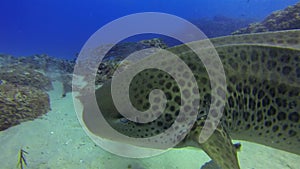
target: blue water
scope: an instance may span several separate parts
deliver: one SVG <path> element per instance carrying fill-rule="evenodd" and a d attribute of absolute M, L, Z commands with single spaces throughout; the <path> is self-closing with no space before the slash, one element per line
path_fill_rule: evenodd
<path fill-rule="evenodd" d="M 1 23 L 0 30 L 0 53 L 11 54 L 17 56 L 24 56 L 45 53 L 57 57 L 71 59 L 78 53 L 85 42 L 94 32 L 107 23 L 122 16 L 139 12 L 163 12 L 176 15 L 189 20 L 195 20 L 201 18 L 212 18 L 219 15 L 228 17 L 239 18 L 250 18 L 256 20 L 261 20 L 273 11 L 282 9 L 290 5 L 294 4 L 299 0 L 202 0 L 115 0 L 0 0 L 0 19 Z"/>

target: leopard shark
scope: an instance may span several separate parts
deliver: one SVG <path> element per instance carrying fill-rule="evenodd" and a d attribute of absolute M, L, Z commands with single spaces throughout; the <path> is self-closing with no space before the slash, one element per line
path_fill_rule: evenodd
<path fill-rule="evenodd" d="M 199 105 L 197 119 L 186 136 L 180 142 L 176 147 L 186 147 L 191 146 L 204 150 L 213 161 L 222 169 L 240 169 L 237 154 L 240 145 L 232 144 L 232 139 L 253 142 L 300 155 L 300 34 L 300 30 L 281 31 L 241 35 L 234 35 L 210 39 L 220 58 L 223 65 L 226 77 L 226 89 L 217 94 L 226 95 L 225 104 L 220 122 L 213 133 L 205 142 L 201 142 L 199 137 L 208 116 L 209 105 L 217 99 L 212 99 L 209 76 L 204 65 L 194 52 L 185 45 L 175 46 L 167 50 L 179 56 L 192 71 L 198 87 L 196 92 L 190 77 L 186 76 L 184 71 L 178 73 L 181 81 L 188 90 L 186 95 L 181 93 L 176 80 L 164 71 L 156 69 L 146 69 L 135 76 L 129 85 L 129 97 L 132 104 L 136 109 L 143 111 L 155 111 L 155 106 L 149 106 L 149 93 L 156 88 L 164 91 L 167 101 L 164 112 L 156 119 L 147 123 L 138 123 L 124 118 L 115 106 L 111 94 L 111 81 L 107 81 L 104 85 L 95 91 L 99 108 L 108 123 L 119 132 L 130 137 L 145 138 L 157 135 L 170 127 L 177 117 L 182 102 L 193 96 L 194 92 L 200 93 Z M 201 46 L 203 40 L 190 43 L 195 46 Z M 83 121 L 87 121 L 85 113 L 86 106 L 83 110 Z M 180 131 L 180 126 L 174 129 Z M 97 133 L 96 128 L 92 133 Z M 123 90 L 123 87 L 116 90 Z"/>

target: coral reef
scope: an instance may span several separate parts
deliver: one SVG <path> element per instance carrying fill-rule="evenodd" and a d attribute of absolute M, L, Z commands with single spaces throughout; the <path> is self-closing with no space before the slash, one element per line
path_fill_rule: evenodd
<path fill-rule="evenodd" d="M 23 86 L 10 83 L 4 80 L 1 80 L 0 89 L 0 131 L 16 125 L 24 121 L 32 120 L 43 114 L 47 113 L 50 109 L 49 97 L 47 93 L 33 87 L 27 86 Z"/>
<path fill-rule="evenodd" d="M 111 79 L 113 75 L 113 74 L 116 69 L 118 65 L 118 63 L 112 60 L 111 61 L 107 61 L 100 64 L 97 72 L 95 83 L 99 85 L 103 84 L 107 79 Z"/>
<path fill-rule="evenodd" d="M 147 47 L 155 47 L 159 48 L 164 49 L 168 48 L 167 44 L 165 44 L 162 40 L 158 38 L 153 38 L 155 39 L 143 40 L 138 43 L 140 43 Z"/>
<path fill-rule="evenodd" d="M 153 39 L 140 41 L 138 42 L 127 42 L 119 43 L 113 46 L 105 56 L 103 59 L 103 61 L 99 64 L 98 69 L 95 80 L 95 84 L 98 85 L 102 85 L 106 80 L 111 79 L 116 69 L 121 67 L 121 69 L 127 68 L 125 67 L 129 64 L 130 64 L 128 61 L 122 62 L 126 57 L 135 52 L 143 49 L 154 48 L 152 47 L 159 48 L 165 48 L 169 47 L 160 39 L 156 38 Z M 93 57 L 88 59 L 82 60 L 77 60 L 78 70 L 80 67 L 84 68 L 88 67 L 96 62 Z M 90 74 L 81 74 L 79 75 L 85 77 L 85 82 L 89 79 L 94 79 L 90 76 L 94 76 L 93 75 L 89 73 Z M 66 88 L 70 88 L 70 84 L 66 83 L 65 84 Z M 102 46 L 100 46 L 98 50 L 101 51 Z M 151 54 L 149 53 L 153 50 L 149 50 L 147 54 Z M 123 64 L 120 66 L 121 61 Z M 68 92 L 68 89 L 64 91 Z M 81 71 L 84 72 L 86 71 Z"/>
<path fill-rule="evenodd" d="M 13 64 L 18 63 L 18 62 L 17 58 L 13 57 L 12 55 L 0 54 L 0 67 L 2 65 Z"/>
<path fill-rule="evenodd" d="M 49 78 L 44 75 L 44 74 L 33 69 L 27 66 L 23 66 L 18 64 L 10 64 L 12 65 L 2 66 L 0 70 L 0 78 L 1 80 L 5 80 L 10 83 L 25 86 L 29 86 L 46 91 L 53 89 L 52 84 Z"/>
<path fill-rule="evenodd" d="M 105 55 L 104 60 L 104 61 L 109 60 L 121 60 L 125 58 L 134 52 L 137 51 L 144 49 L 155 47 L 157 48 L 161 48 L 163 49 L 168 48 L 167 44 L 162 41 L 162 40 L 158 38 L 153 38 L 155 39 L 144 40 L 137 42 L 127 42 L 119 43 L 113 46 L 109 52 Z"/>
<path fill-rule="evenodd" d="M 43 62 L 37 62 L 36 65 L 34 63 L 30 63 L 22 62 L 22 58 L 16 58 L 10 55 L 5 55 L 1 54 L 0 57 L 0 131 L 6 129 L 10 127 L 18 124 L 24 121 L 32 120 L 43 114 L 47 113 L 50 109 L 50 106 L 48 94 L 44 92 L 53 89 L 50 77 L 49 79 L 42 70 L 37 69 L 37 65 L 41 65 Z"/>
<path fill-rule="evenodd" d="M 120 71 L 124 70 L 130 63 L 129 61 L 125 61 L 123 62 L 119 61 L 115 61 L 111 60 L 112 61 L 107 61 L 100 64 L 97 73 L 95 83 L 97 85 L 101 85 L 106 81 L 109 79 L 111 79 L 113 75 L 117 68 L 118 68 L 119 72 Z"/>
<path fill-rule="evenodd" d="M 53 90 L 52 81 L 59 81 L 62 83 L 63 87 L 62 97 L 66 96 L 67 93 L 72 91 L 72 75 L 75 64 L 75 60 L 70 60 L 60 59 L 46 55 L 47 54 L 36 55 L 25 57 L 14 57 L 10 55 L 0 54 L 0 131 L 25 121 L 32 120 L 46 113 L 50 110 L 50 106 L 48 94 L 45 91 Z M 100 85 L 112 77 L 114 72 L 122 60 L 135 51 L 153 47 L 162 48 L 167 48 L 167 45 L 159 39 L 153 39 L 137 42 L 129 42 L 116 44 L 106 55 L 103 61 L 99 66 L 96 78 L 96 85 Z M 94 61 L 88 60 L 77 64 L 81 64 L 84 68 Z"/>
<path fill-rule="evenodd" d="M 67 93 L 72 91 L 72 75 L 75 64 L 75 60 L 68 60 L 56 58 L 45 54 L 35 55 L 23 57 L 15 57 L 8 55 L 0 54 L 0 79 L 4 80 L 10 83 L 25 86 L 29 86 L 33 87 L 47 91 L 53 89 L 51 81 L 59 81 L 63 84 L 63 88 L 62 97 L 64 97 Z M 111 78 L 115 70 L 123 59 L 130 55 L 132 53 L 136 51 L 153 47 L 160 48 L 166 48 L 168 47 L 161 39 L 155 38 L 153 39 L 145 40 L 138 42 L 123 42 L 119 43 L 112 47 L 108 53 L 107 53 L 99 67 L 96 77 L 96 84 L 100 85 L 106 80 Z M 89 66 L 91 61 L 86 61 L 76 63 L 80 64 L 84 67 Z"/>
<path fill-rule="evenodd" d="M 191 20 L 192 23 L 198 27 L 204 32 L 206 36 L 210 38 L 222 36 L 229 35 L 234 31 L 241 28 L 245 27 L 251 23 L 256 21 L 256 20 L 248 18 L 232 18 L 221 15 L 217 15 L 212 18 L 204 18 Z"/>
<path fill-rule="evenodd" d="M 109 79 L 111 79 L 116 69 L 119 68 L 119 70 L 125 69 L 128 64 L 129 66 L 130 62 L 129 61 L 123 62 L 122 63 L 123 59 L 134 52 L 144 49 L 150 48 L 152 47 L 164 49 L 168 48 L 168 47 L 161 39 L 155 38 L 153 39 L 147 40 L 143 40 L 136 43 L 123 43 L 115 45 L 108 53 L 105 57 L 103 62 L 99 65 L 96 77 L 96 82 L 95 80 L 96 85 L 100 85 L 102 84 Z M 151 53 L 144 53 L 146 55 Z M 150 51 L 146 51 L 148 52 L 152 52 L 151 49 Z"/>
<path fill-rule="evenodd" d="M 243 28 L 232 33 L 233 34 L 238 34 L 253 33 L 271 31 L 285 30 L 294 29 L 299 29 L 300 27 L 300 2 L 298 2 L 298 3 L 292 6 L 290 6 L 283 10 L 274 12 L 263 20 L 262 22 L 258 23 L 254 23 L 245 28 Z"/>
<path fill-rule="evenodd" d="M 72 73 L 75 62 L 73 61 L 62 59 L 55 58 L 45 54 L 41 54 L 39 55 L 28 56 L 24 57 L 16 58 L 19 64 L 21 64 L 29 66 L 34 69 L 36 69 L 44 71 L 45 73 L 50 72 L 57 72 Z"/>
<path fill-rule="evenodd" d="M 0 72 L 0 79 L 3 79 L 11 83 L 21 85 L 27 85 L 41 89 L 47 91 L 53 89 L 51 81 L 61 81 L 67 92 L 71 91 L 71 85 L 73 69 L 76 61 L 56 58 L 45 54 L 28 56 L 26 57 L 15 57 L 8 55 L 1 54 L 0 57 L 0 65 L 1 69 Z"/>

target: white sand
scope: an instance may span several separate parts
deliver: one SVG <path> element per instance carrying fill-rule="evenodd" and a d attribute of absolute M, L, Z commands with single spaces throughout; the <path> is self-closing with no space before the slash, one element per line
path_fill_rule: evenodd
<path fill-rule="evenodd" d="M 50 92 L 51 106 L 52 110 L 46 115 L 33 121 L 23 123 L 4 131 L 0 132 L 0 169 L 12 169 L 17 168 L 18 151 L 22 148 L 29 153 L 26 157 L 29 169 L 98 169 L 127 169 L 131 166 L 132 169 L 198 169 L 206 162 L 210 160 L 208 156 L 203 151 L 191 148 L 179 149 L 174 149 L 155 157 L 144 159 L 130 159 L 110 154 L 94 144 L 92 140 L 87 136 L 81 127 L 77 119 L 72 100 L 72 96 L 69 92 L 65 98 L 61 98 L 61 84 L 57 82 L 54 85 L 56 89 Z M 251 143 L 246 142 L 242 142 L 242 151 L 238 154 L 241 168 L 244 169 L 263 169 L 267 168 L 278 169 L 297 169 L 300 165 L 300 156 L 282 151 Z"/>

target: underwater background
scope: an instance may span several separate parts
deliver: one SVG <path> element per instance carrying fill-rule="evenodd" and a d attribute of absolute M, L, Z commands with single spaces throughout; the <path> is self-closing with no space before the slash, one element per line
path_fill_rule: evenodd
<path fill-rule="evenodd" d="M 256 21 L 260 21 L 272 12 L 286 7 L 295 4 L 298 0 L 261 0 L 188 0 L 190 1 L 174 0 L 169 1 L 155 0 L 150 1 L 126 0 L 91 0 L 87 1 L 79 0 L 67 0 L 61 1 L 57 0 L 53 1 L 47 0 L 31 0 L 27 1 L 21 0 L 2 0 L 0 7 L 0 15 L 1 23 L 0 32 L 1 38 L 0 42 L 1 48 L 1 52 L 17 56 L 26 56 L 36 54 L 47 54 L 56 57 L 72 59 L 78 53 L 85 42 L 96 30 L 108 23 L 122 16 L 139 12 L 163 12 L 175 15 L 191 21 L 200 27 L 202 31 L 211 37 L 228 34 L 232 31 L 245 26 L 250 23 Z M 215 25 L 215 22 L 223 22 L 223 26 Z M 218 31 L 216 34 L 210 33 L 211 29 Z"/>
<path fill-rule="evenodd" d="M 300 16 L 300 4 L 298 0 L 191 0 L 187 1 L 179 0 L 154 0 L 148 1 L 134 0 L 3 0 L 0 3 L 0 111 L 0 169 L 28 168 L 39 169 L 52 169 L 56 168 L 75 169 L 166 169 L 198 169 L 211 159 L 201 150 L 190 148 L 174 149 L 155 157 L 140 159 L 135 159 L 120 157 L 103 150 L 92 141 L 83 130 L 77 119 L 72 98 L 72 75 L 75 61 L 81 49 L 90 36 L 104 25 L 114 20 L 127 15 L 142 12 L 161 12 L 175 15 L 184 18 L 197 26 L 210 38 L 235 34 L 263 32 L 300 28 L 300 19 L 285 13 L 296 13 Z M 297 169 L 300 165 L 300 156 L 246 141 L 241 141 L 242 148 L 238 155 L 241 169 L 261 169 L 268 168 L 283 169 Z M 107 55 L 107 59 L 101 68 L 100 76 L 96 79 L 101 85 L 111 76 L 116 64 L 123 58 L 135 51 L 146 48 L 157 47 L 164 49 L 178 44 L 178 42 L 165 36 L 148 34 L 128 38 L 116 46 Z M 288 27 L 270 25 L 268 21 L 278 18 L 291 23 Z M 286 7 L 297 4 L 294 8 L 279 14 L 274 11 L 288 9 Z"/>

